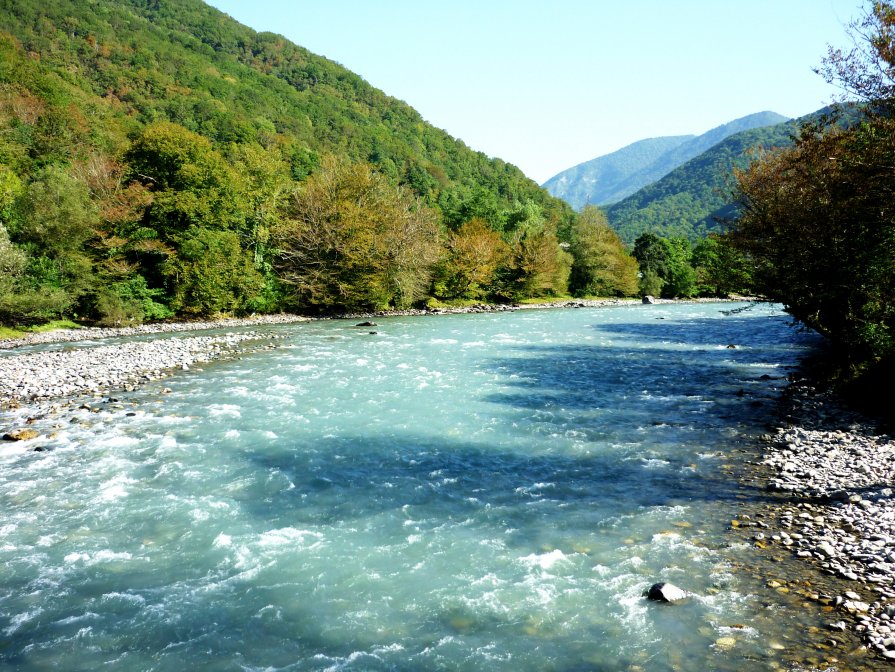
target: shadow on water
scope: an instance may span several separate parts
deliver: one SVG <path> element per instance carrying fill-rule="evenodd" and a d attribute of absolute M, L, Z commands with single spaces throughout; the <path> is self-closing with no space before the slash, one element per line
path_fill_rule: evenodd
<path fill-rule="evenodd" d="M 513 377 L 512 386 L 522 389 L 521 393 L 492 395 L 489 401 L 530 409 L 557 407 L 574 410 L 607 408 L 639 416 L 653 416 L 656 422 L 663 421 L 663 404 L 650 403 L 656 400 L 705 401 L 721 404 L 713 410 L 736 411 L 738 416 L 751 417 L 747 396 L 765 399 L 774 397 L 785 384 L 785 371 L 802 349 L 817 341 L 809 335 L 797 335 L 797 346 L 783 317 L 768 320 L 720 319 L 696 319 L 685 322 L 664 321 L 603 324 L 593 327 L 610 342 L 603 345 L 524 346 L 514 349 L 509 357 L 493 360 L 490 369 Z M 668 404 L 671 412 L 682 408 L 681 404 Z"/>
<path fill-rule="evenodd" d="M 363 516 L 373 510 L 451 503 L 457 516 L 484 503 L 494 510 L 519 510 L 518 503 L 526 497 L 546 498 L 570 506 L 591 507 L 605 501 L 623 502 L 630 509 L 699 501 L 716 501 L 741 497 L 745 488 L 716 469 L 689 469 L 695 454 L 727 431 L 732 449 L 765 428 L 771 406 L 786 381 L 779 367 L 791 364 L 799 349 L 813 342 L 810 336 L 793 336 L 784 316 L 765 319 L 726 318 L 598 325 L 600 333 L 634 338 L 607 345 L 550 345 L 513 348 L 508 356 L 488 361 L 488 369 L 505 377 L 518 393 L 489 394 L 483 400 L 521 410 L 515 433 L 535 438 L 535 448 L 461 440 L 443 436 L 381 435 L 318 438 L 306 445 L 282 446 L 275 452 L 246 451 L 245 458 L 266 469 L 283 472 L 297 488 L 248 504 L 259 516 L 312 517 L 307 522 L 328 523 L 357 515 L 357 501 L 364 501 Z M 550 449 L 570 431 L 594 441 L 598 448 L 582 454 Z M 648 447 L 669 464 L 667 468 L 646 469 L 640 448 Z M 331 504 L 309 511 L 301 502 L 300 493 L 311 491 L 317 501 L 331 498 Z M 512 514 L 530 517 L 530 524 L 539 525 L 537 508 Z M 535 493 L 531 486 L 545 483 L 551 487 Z M 612 450 L 617 444 L 628 444 L 627 450 Z"/>

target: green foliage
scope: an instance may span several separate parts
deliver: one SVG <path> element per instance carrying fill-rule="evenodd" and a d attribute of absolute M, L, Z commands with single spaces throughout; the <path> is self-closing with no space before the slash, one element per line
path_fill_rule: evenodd
<path fill-rule="evenodd" d="M 889 118 L 876 118 L 848 131 L 822 130 L 816 127 L 806 128 L 794 149 L 765 157 L 739 176 L 740 194 L 743 213 L 737 222 L 734 241 L 756 261 L 756 278 L 763 293 L 784 303 L 795 317 L 826 335 L 856 363 L 895 355 L 892 329 L 895 324 L 895 261 L 895 223 L 892 219 L 895 154 L 895 123 Z"/>
<path fill-rule="evenodd" d="M 784 303 L 795 317 L 827 336 L 854 371 L 875 364 L 890 367 L 895 360 L 895 174 L 895 30 L 895 7 L 889 2 L 875 2 L 862 22 L 853 27 L 857 48 L 846 54 L 832 49 L 824 70 L 845 90 L 855 92 L 868 102 L 865 122 L 845 128 L 813 124 L 804 126 L 793 148 L 764 156 L 738 175 L 738 193 L 741 211 L 734 233 L 734 242 L 754 259 L 757 284 L 766 295 Z"/>
<path fill-rule="evenodd" d="M 221 313 L 244 312 L 250 301 L 263 288 L 263 278 L 253 267 L 251 255 L 241 248 L 237 234 L 231 231 L 221 231 L 191 226 L 177 241 L 179 253 L 168 258 L 162 269 L 170 297 L 169 305 L 174 311 L 190 314 L 207 315 Z"/>
<path fill-rule="evenodd" d="M 498 273 L 497 296 L 504 299 L 517 300 L 536 297 L 561 295 L 567 292 L 572 266 L 572 256 L 560 246 L 555 223 L 545 217 L 540 207 L 530 200 L 517 205 L 508 215 L 506 222 L 508 229 L 509 256 L 506 264 Z"/>
<path fill-rule="evenodd" d="M 4 226 L 0 222 L 0 322 L 7 324 L 24 325 L 57 317 L 71 306 L 70 296 L 62 289 L 55 287 L 47 287 L 36 289 L 27 285 L 25 274 L 30 263 L 27 254 L 11 242 Z"/>
<path fill-rule="evenodd" d="M 379 251 L 375 267 L 336 268 L 332 273 L 373 274 L 350 279 L 366 305 L 406 306 L 420 299 L 428 287 L 431 264 L 441 253 L 441 224 L 453 231 L 480 215 L 491 230 L 510 236 L 533 211 L 560 236 L 567 236 L 575 216 L 570 207 L 546 193 L 513 166 L 475 151 L 425 122 L 415 110 L 370 86 L 355 74 L 274 34 L 252 32 L 201 1 L 149 2 L 142 0 L 49 1 L 0 2 L 0 217 L 21 272 L 4 284 L 6 315 L 74 311 L 110 323 L 165 318 L 168 314 L 281 310 L 292 290 L 277 276 L 272 231 L 283 229 L 299 184 L 326 170 L 321 157 L 333 155 L 346 165 L 371 163 L 382 182 L 406 206 L 389 233 L 398 241 L 417 240 L 425 230 L 426 246 L 408 246 L 360 237 L 356 245 Z"/>
<path fill-rule="evenodd" d="M 396 187 L 367 164 L 351 164 L 330 156 L 296 195 L 288 216 L 273 232 L 278 252 L 277 266 L 281 279 L 293 288 L 296 305 L 322 310 L 337 309 L 361 310 L 408 307 L 425 295 L 433 268 L 441 253 L 438 227 L 434 211 L 422 205 L 404 188 Z"/>
<path fill-rule="evenodd" d="M 122 326 L 139 324 L 146 320 L 159 320 L 174 317 L 174 312 L 156 299 L 164 298 L 162 290 L 149 288 L 145 279 L 139 275 L 135 275 L 124 281 L 115 283 L 101 290 L 96 300 L 96 311 L 99 317 L 98 322 L 101 326 Z"/>
<path fill-rule="evenodd" d="M 582 211 L 572 228 L 570 251 L 574 260 L 571 271 L 570 288 L 575 296 L 632 296 L 638 292 L 637 262 L 626 250 L 618 235 L 610 227 L 603 211 L 593 206 L 587 206 Z"/>
<path fill-rule="evenodd" d="M 644 233 L 639 236 L 635 242 L 633 254 L 639 265 L 641 274 L 641 293 L 652 295 L 658 294 L 665 298 L 690 298 L 696 293 L 696 273 L 691 264 L 692 249 L 688 240 L 684 238 L 662 238 L 652 233 Z"/>
<path fill-rule="evenodd" d="M 752 265 L 750 259 L 732 244 L 729 237 L 712 234 L 698 242 L 693 248 L 692 264 L 696 272 L 696 292 L 701 296 L 727 297 L 732 294 L 746 294 L 752 292 Z"/>
<path fill-rule="evenodd" d="M 439 272 L 435 292 L 438 297 L 454 299 L 460 298 L 475 299 L 488 298 L 494 291 L 494 285 L 498 271 L 506 264 L 511 250 L 499 234 L 491 229 L 483 219 L 474 218 L 449 235 L 447 243 L 447 256 Z"/>

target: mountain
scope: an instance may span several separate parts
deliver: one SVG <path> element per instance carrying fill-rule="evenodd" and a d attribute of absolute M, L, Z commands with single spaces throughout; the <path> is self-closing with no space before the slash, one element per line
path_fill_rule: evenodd
<path fill-rule="evenodd" d="M 57 158 L 92 151 L 118 152 L 147 123 L 168 119 L 208 139 L 218 150 L 232 143 L 284 147 L 295 177 L 300 179 L 316 166 L 322 154 L 337 154 L 354 161 L 369 161 L 390 177 L 407 185 L 433 204 L 441 200 L 449 211 L 485 194 L 500 208 L 528 199 L 557 216 L 567 216 L 565 205 L 550 197 L 516 167 L 473 150 L 444 131 L 429 125 L 415 109 L 371 86 L 358 75 L 275 34 L 254 31 L 198 0 L 0 0 L 0 130 L 15 124 L 17 133 L 0 133 L 0 160 L 26 175 L 48 159 L 36 144 L 54 145 Z"/>
<path fill-rule="evenodd" d="M 663 137 L 639 141 L 612 153 L 578 165 L 554 176 L 543 185 L 551 194 L 565 200 L 577 210 L 587 204 L 606 205 L 617 202 L 636 192 L 641 188 L 658 180 L 679 166 L 699 155 L 726 138 L 741 131 L 779 124 L 788 118 L 773 112 L 766 111 L 747 116 L 719 126 L 699 136 L 688 135 Z"/>
<path fill-rule="evenodd" d="M 630 177 L 654 164 L 668 152 L 696 136 L 684 135 L 646 139 L 636 142 L 610 154 L 593 159 L 563 171 L 548 180 L 542 186 L 555 196 L 563 199 L 578 210 L 589 203 L 602 204 L 612 199 L 613 195 L 625 190 Z"/>
<path fill-rule="evenodd" d="M 278 242 L 289 234 L 321 233 L 325 227 L 296 221 L 296 203 L 329 178 L 339 187 L 315 192 L 332 206 L 325 221 L 333 226 L 357 219 L 357 228 L 343 226 L 345 239 L 364 248 L 351 257 L 330 240 L 307 245 L 326 259 L 301 262 L 307 267 L 341 268 L 358 259 L 352 281 L 365 288 L 364 307 L 422 302 L 442 244 L 439 234 L 475 219 L 489 241 L 522 228 L 556 258 L 541 254 L 544 263 L 563 260 L 554 232 L 567 236 L 576 215 L 568 204 L 551 196 L 514 166 L 476 151 L 427 122 L 412 107 L 371 86 L 358 75 L 273 33 L 258 33 L 198 0 L 0 0 L 0 320 L 21 322 L 69 315 L 100 319 L 111 324 L 183 314 L 262 312 L 300 308 L 307 298 L 279 264 L 285 256 Z M 519 263 L 500 277 L 505 295 L 551 290 L 566 283 L 558 271 L 541 284 L 525 283 L 537 265 Z M 370 194 L 393 206 L 388 224 L 415 221 L 387 234 L 384 211 Z M 401 236 L 426 244 L 426 254 L 414 255 Z M 369 279 L 374 251 L 381 277 Z M 351 283 L 332 281 L 336 294 Z"/>
<path fill-rule="evenodd" d="M 751 154 L 757 150 L 789 146 L 803 124 L 817 122 L 829 116 L 834 109 L 829 107 L 806 116 L 774 125 L 742 131 L 727 137 L 699 155 L 676 168 L 657 181 L 644 187 L 632 195 L 606 208 L 606 212 L 612 226 L 626 242 L 631 243 L 645 230 L 664 236 L 683 236 L 695 241 L 722 227 L 715 219 L 732 216 L 735 211 L 731 203 L 734 169 L 748 166 Z M 839 123 L 849 123 L 855 113 L 848 110 L 840 110 L 844 115 Z"/>

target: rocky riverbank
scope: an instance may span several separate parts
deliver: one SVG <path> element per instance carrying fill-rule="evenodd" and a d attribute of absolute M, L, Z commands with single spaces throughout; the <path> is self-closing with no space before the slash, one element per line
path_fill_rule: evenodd
<path fill-rule="evenodd" d="M 765 453 L 754 476 L 754 483 L 779 496 L 779 500 L 768 505 L 759 522 L 740 522 L 758 548 L 786 549 L 830 577 L 837 590 L 825 591 L 801 587 L 801 594 L 829 615 L 828 627 L 831 633 L 849 630 L 858 635 L 869 649 L 885 659 L 895 660 L 895 472 L 895 441 L 868 419 L 846 409 L 832 393 L 822 393 L 806 383 L 793 383 L 788 391 L 784 422 L 765 438 Z"/>
<path fill-rule="evenodd" d="M 175 337 L 67 350 L 20 354 L 0 358 L 0 406 L 13 407 L 19 404 L 87 394 L 103 394 L 116 390 L 132 391 L 142 383 L 169 375 L 172 371 L 187 370 L 194 365 L 234 354 L 249 341 L 261 347 L 270 347 L 268 340 L 275 337 L 254 332 L 243 332 L 216 336 Z"/>
<path fill-rule="evenodd" d="M 126 327 L 109 328 L 97 327 L 85 327 L 74 329 L 61 329 L 37 333 L 30 333 L 18 338 L 8 339 L 0 339 L 0 350 L 31 345 L 92 340 L 153 334 L 172 333 L 213 329 L 247 327 L 308 321 L 309 318 L 292 314 L 273 314 L 243 318 L 229 318 L 207 321 L 164 323 L 157 323 Z"/>
<path fill-rule="evenodd" d="M 75 329 L 59 329 L 45 332 L 29 333 L 20 337 L 0 340 L 0 350 L 16 348 L 26 346 L 156 334 L 295 323 L 323 319 L 361 319 L 452 314 L 473 314 L 514 311 L 529 309 L 586 308 L 638 305 L 643 302 L 639 299 L 571 299 L 557 301 L 526 304 L 477 304 L 469 306 L 445 307 L 338 314 L 328 316 L 310 317 L 293 314 L 279 314 L 201 321 L 156 323 L 127 327 L 106 328 L 102 327 L 83 327 Z M 746 301 L 758 302 L 762 299 L 737 297 L 732 299 L 700 298 L 683 300 L 673 299 L 652 299 L 651 303 L 658 304 Z"/>

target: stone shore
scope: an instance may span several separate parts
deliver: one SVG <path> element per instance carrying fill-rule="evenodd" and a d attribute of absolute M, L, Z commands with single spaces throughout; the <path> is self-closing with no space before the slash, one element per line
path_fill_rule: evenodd
<path fill-rule="evenodd" d="M 209 321 L 157 323 L 126 327 L 107 328 L 99 327 L 85 327 L 74 329 L 60 329 L 44 332 L 27 334 L 19 338 L 7 339 L 0 339 L 0 350 L 31 345 L 104 339 L 108 338 L 226 328 L 249 327 L 276 324 L 284 324 L 306 321 L 310 318 L 292 314 L 274 314 L 243 318 L 229 318 Z"/>
<path fill-rule="evenodd" d="M 895 472 L 895 439 L 879 431 L 872 421 L 844 408 L 832 393 L 820 392 L 805 383 L 793 383 L 788 391 L 788 414 L 776 431 L 763 437 L 766 449 L 757 476 L 767 490 L 779 494 L 780 502 L 769 505 L 767 516 L 759 523 L 742 523 L 760 530 L 751 538 L 759 548 L 774 546 L 785 548 L 834 579 L 838 594 L 826 594 L 808 589 L 803 594 L 831 616 L 827 626 L 832 633 L 851 630 L 877 655 L 895 661 Z"/>
<path fill-rule="evenodd" d="M 117 390 L 132 391 L 142 383 L 161 378 L 176 370 L 187 370 L 194 365 L 234 354 L 247 342 L 266 342 L 274 336 L 248 332 L 213 336 L 175 337 L 74 349 L 18 354 L 0 358 L 0 407 L 13 407 L 20 404 L 88 394 L 102 394 Z"/>

